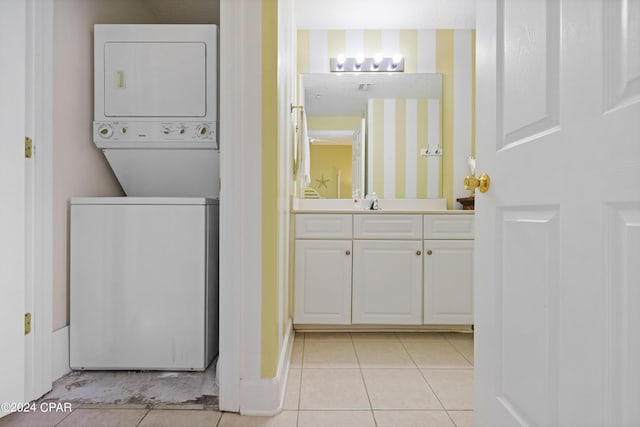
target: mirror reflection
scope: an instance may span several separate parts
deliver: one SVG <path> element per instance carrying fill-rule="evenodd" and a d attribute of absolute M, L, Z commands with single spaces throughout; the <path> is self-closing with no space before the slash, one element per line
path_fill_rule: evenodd
<path fill-rule="evenodd" d="M 301 74 L 304 111 L 306 115 L 310 163 L 310 183 L 304 193 L 304 197 L 339 198 L 363 197 L 374 191 L 381 198 L 442 198 L 441 149 L 441 120 L 442 74 L 397 73 L 325 74 Z"/>

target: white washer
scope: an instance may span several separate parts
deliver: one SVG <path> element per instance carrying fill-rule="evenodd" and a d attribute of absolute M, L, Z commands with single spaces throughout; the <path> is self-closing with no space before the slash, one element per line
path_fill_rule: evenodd
<path fill-rule="evenodd" d="M 112 198 L 75 198 L 71 200 L 70 331 L 70 368 L 78 369 L 205 370 L 218 351 L 218 201 L 205 198 L 156 198 L 116 197 Z"/>

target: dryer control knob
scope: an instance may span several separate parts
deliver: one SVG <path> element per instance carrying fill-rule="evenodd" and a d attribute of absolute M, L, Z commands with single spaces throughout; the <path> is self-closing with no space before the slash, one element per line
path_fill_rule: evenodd
<path fill-rule="evenodd" d="M 208 125 L 207 124 L 203 124 L 199 126 L 198 127 L 196 131 L 198 139 L 199 138 L 206 138 L 208 137 L 210 133 L 210 129 Z"/>
<path fill-rule="evenodd" d="M 167 135 L 171 133 L 171 129 L 168 127 L 163 127 L 162 132 L 163 134 Z"/>
<path fill-rule="evenodd" d="M 113 134 L 113 130 L 111 126 L 107 124 L 103 124 L 98 127 L 98 134 L 103 138 L 110 138 Z"/>

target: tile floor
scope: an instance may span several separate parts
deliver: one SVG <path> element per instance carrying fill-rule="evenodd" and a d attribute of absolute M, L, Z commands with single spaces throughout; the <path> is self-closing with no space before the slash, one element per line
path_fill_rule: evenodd
<path fill-rule="evenodd" d="M 16 414 L 0 419 L 0 427 L 67 427 L 71 426 L 176 427 L 384 427 L 472 427 L 473 339 L 472 334 L 440 333 L 364 333 L 299 333 L 295 337 L 282 414 L 272 417 L 242 417 L 235 414 L 221 413 L 207 405 L 89 405 L 73 404 L 72 411 L 44 413 L 40 411 L 30 414 Z"/>

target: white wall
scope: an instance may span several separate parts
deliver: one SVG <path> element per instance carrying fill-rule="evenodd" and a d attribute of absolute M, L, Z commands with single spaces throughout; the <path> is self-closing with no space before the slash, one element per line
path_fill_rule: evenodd
<path fill-rule="evenodd" d="M 68 324 L 69 255 L 68 238 L 69 232 L 68 215 L 70 198 L 80 196 L 115 196 L 124 194 L 103 155 L 92 143 L 93 99 L 93 24 L 101 23 L 218 23 L 219 2 L 215 0 L 190 0 L 182 2 L 174 0 L 54 0 L 54 71 L 53 198 L 53 329 L 57 330 Z"/>

